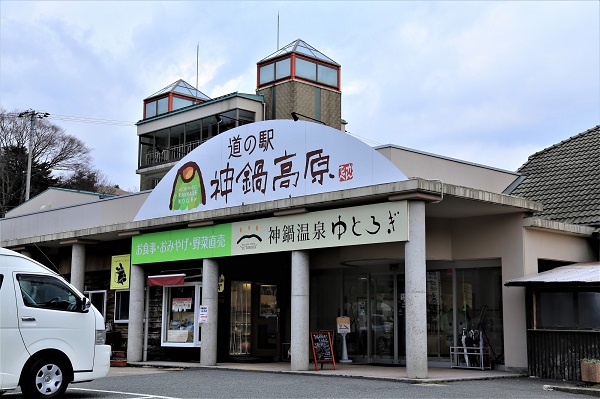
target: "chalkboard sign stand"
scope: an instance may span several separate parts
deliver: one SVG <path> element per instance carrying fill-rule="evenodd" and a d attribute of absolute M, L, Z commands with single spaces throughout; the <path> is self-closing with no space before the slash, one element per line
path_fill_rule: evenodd
<path fill-rule="evenodd" d="M 331 331 L 320 331 L 318 332 L 310 332 L 311 340 L 311 345 L 313 354 L 313 358 L 315 363 L 315 368 L 318 372 L 318 366 L 320 362 L 322 369 L 324 363 L 332 363 L 335 371 L 336 367 L 331 336 Z"/>

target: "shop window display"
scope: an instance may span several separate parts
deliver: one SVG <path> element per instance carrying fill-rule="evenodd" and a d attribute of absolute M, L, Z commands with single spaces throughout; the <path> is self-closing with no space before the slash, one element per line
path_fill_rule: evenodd
<path fill-rule="evenodd" d="M 200 287 L 196 285 L 188 285 L 190 286 L 170 287 L 165 287 L 165 303 L 163 307 L 164 313 L 164 322 L 165 333 L 163 339 L 163 346 L 199 346 L 200 334 L 199 325 L 197 320 L 198 316 L 196 310 L 200 296 Z"/>

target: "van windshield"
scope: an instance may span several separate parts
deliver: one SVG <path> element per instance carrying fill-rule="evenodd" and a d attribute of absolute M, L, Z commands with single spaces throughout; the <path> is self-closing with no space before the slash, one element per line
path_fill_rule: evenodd
<path fill-rule="evenodd" d="M 73 311 L 78 308 L 77 304 L 80 300 L 76 294 L 66 285 L 61 281 L 51 276 L 21 274 L 16 277 L 19 283 L 24 304 L 27 306 L 57 310 Z"/>

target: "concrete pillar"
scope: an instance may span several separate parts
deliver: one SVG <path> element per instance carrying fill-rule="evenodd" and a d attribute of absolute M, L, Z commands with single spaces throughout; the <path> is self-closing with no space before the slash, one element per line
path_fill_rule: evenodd
<path fill-rule="evenodd" d="M 85 244 L 78 243 L 74 243 L 72 247 L 71 269 L 70 278 L 70 283 L 78 290 L 83 293 L 84 289 L 85 273 Z"/>
<path fill-rule="evenodd" d="M 293 251 L 291 254 L 291 341 L 290 345 L 291 351 L 291 358 L 290 369 L 294 371 L 309 370 L 309 365 L 310 338 L 309 335 L 309 290 L 310 286 L 309 255 L 308 251 Z"/>
<path fill-rule="evenodd" d="M 405 287 L 406 309 L 406 370 L 408 378 L 427 378 L 428 373 L 427 356 L 427 324 L 426 291 L 425 212 L 425 203 L 421 201 L 409 201 L 409 240 L 405 246 Z"/>
<path fill-rule="evenodd" d="M 144 304 L 146 279 L 144 269 L 139 265 L 132 264 L 130 272 L 130 293 L 129 316 L 128 330 L 127 351 L 127 360 L 135 362 L 142 361 L 143 357 Z"/>
<path fill-rule="evenodd" d="M 202 284 L 202 305 L 208 306 L 208 323 L 201 324 L 201 340 L 200 363 L 204 366 L 213 366 L 217 364 L 217 347 L 218 293 L 218 281 L 219 275 L 218 263 L 211 259 L 203 259 Z"/>

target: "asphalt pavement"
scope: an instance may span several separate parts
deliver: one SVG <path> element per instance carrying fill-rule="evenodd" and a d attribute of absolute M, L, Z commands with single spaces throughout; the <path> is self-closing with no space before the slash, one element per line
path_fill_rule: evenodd
<path fill-rule="evenodd" d="M 366 364 L 336 363 L 335 367 L 330 363 L 321 364 L 318 368 L 311 364 L 308 370 L 292 371 L 289 362 L 249 363 L 240 362 L 220 363 L 214 366 L 203 366 L 195 362 L 149 361 L 145 362 L 128 362 L 127 366 L 134 367 L 171 368 L 186 369 L 195 368 L 239 370 L 262 372 L 345 377 L 378 380 L 391 380 L 417 384 L 483 380 L 526 377 L 522 374 L 496 370 L 480 370 L 444 367 L 429 367 L 427 378 L 420 379 L 408 378 L 405 367 L 395 366 L 381 366 Z M 600 397 L 600 388 L 590 387 L 580 382 L 573 382 L 549 380 L 547 384 L 542 385 L 545 391 L 556 391 Z"/>

